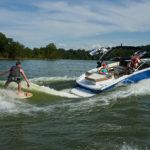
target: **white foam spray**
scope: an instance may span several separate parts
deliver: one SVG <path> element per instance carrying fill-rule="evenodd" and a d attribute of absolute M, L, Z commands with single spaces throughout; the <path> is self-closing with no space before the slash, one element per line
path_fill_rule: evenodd
<path fill-rule="evenodd" d="M 48 82 L 61 81 L 67 81 L 76 80 L 76 77 L 69 77 L 65 76 L 63 77 L 46 77 L 34 78 L 30 79 L 30 82 L 36 83 L 43 82 Z"/>
<path fill-rule="evenodd" d="M 2 117 L 6 115 L 13 115 L 21 113 L 25 114 L 29 114 L 32 115 L 32 112 L 36 111 L 40 111 L 41 109 L 41 108 L 34 106 L 30 104 L 25 101 L 18 99 L 17 100 L 17 96 L 14 91 L 10 90 L 6 90 L 2 89 L 0 91 L 0 117 Z"/>
<path fill-rule="evenodd" d="M 23 81 L 22 84 L 22 88 L 30 90 L 33 90 L 41 92 L 48 94 L 54 95 L 62 97 L 73 98 L 77 98 L 79 97 L 75 95 L 70 93 L 71 92 L 59 91 L 55 90 L 55 89 L 44 86 L 41 86 L 34 83 L 30 82 L 30 88 L 28 88 L 25 81 Z M 13 82 L 8 86 L 11 88 L 17 88 L 17 84 Z M 0 83 L 4 84 L 4 81 L 1 81 Z M 42 80 L 40 79 L 35 79 L 38 80 Z M 46 79 L 44 78 L 43 78 L 44 80 Z M 58 78 L 57 79 L 58 81 Z"/>
<path fill-rule="evenodd" d="M 122 150 L 140 150 L 142 149 L 137 147 L 139 146 L 135 145 L 130 145 L 124 142 L 121 148 L 119 149 Z M 148 150 L 147 146 L 145 149 L 146 150 Z"/>
<path fill-rule="evenodd" d="M 38 112 L 43 111 L 41 112 L 51 113 L 55 112 L 55 109 L 59 110 L 58 114 L 62 114 L 62 111 L 63 107 L 66 111 L 64 112 L 68 114 L 68 115 L 73 113 L 77 115 L 83 112 L 87 112 L 94 111 L 92 110 L 96 108 L 94 107 L 105 106 L 109 105 L 113 102 L 115 104 L 119 97 L 120 98 L 126 98 L 132 96 L 137 96 L 150 95 L 150 79 L 146 80 L 144 80 L 138 83 L 133 84 L 125 86 L 118 87 L 111 90 L 90 98 L 86 98 L 77 100 L 68 100 L 62 103 L 62 102 L 55 104 L 44 106 L 39 107 L 28 103 L 28 101 L 22 101 L 18 100 L 14 97 L 12 97 L 13 93 L 11 90 L 0 90 L 0 116 L 4 114 L 14 114 L 23 113 L 32 115 L 32 112 Z M 76 97 L 72 94 L 60 91 L 57 91 L 48 87 L 40 86 L 33 83 L 31 83 L 31 90 L 34 90 L 47 93 L 65 97 L 74 98 Z M 13 82 L 10 86 L 10 88 L 17 88 L 17 85 Z M 23 88 L 27 88 L 25 82 L 23 82 Z M 73 117 L 72 114 L 71 117 Z M 61 108 L 59 109 L 56 108 Z"/>

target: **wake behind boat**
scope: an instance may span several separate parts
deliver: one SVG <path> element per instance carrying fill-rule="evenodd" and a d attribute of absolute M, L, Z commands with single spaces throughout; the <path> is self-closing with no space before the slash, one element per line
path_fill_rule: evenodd
<path fill-rule="evenodd" d="M 117 85 L 124 85 L 134 83 L 139 81 L 142 80 L 150 78 L 150 60 L 149 58 L 145 58 L 139 59 L 139 62 L 137 68 L 132 69 L 128 67 L 127 67 L 129 63 L 131 63 L 130 59 L 127 59 L 119 58 L 119 61 L 109 63 L 107 66 L 109 69 L 109 73 L 101 74 L 98 73 L 98 70 L 100 70 L 104 61 L 103 59 L 107 57 L 106 56 L 110 55 L 114 50 L 114 49 L 109 50 L 103 49 L 105 50 L 101 49 L 99 50 L 95 50 L 90 53 L 92 55 L 96 55 L 100 54 L 102 55 L 97 63 L 98 65 L 97 67 L 83 74 L 76 80 L 77 86 L 71 90 L 72 93 L 79 96 L 84 97 L 89 97 L 94 96 L 94 95 L 108 90 L 116 86 Z M 139 58 L 143 57 L 146 53 L 145 51 L 138 51 L 134 53 L 131 58 Z"/>

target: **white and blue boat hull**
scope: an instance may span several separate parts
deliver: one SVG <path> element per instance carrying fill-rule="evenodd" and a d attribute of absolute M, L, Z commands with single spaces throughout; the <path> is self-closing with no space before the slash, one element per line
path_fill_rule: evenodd
<path fill-rule="evenodd" d="M 118 85 L 125 85 L 135 83 L 140 81 L 146 79 L 150 78 L 150 69 L 148 66 L 148 68 L 136 71 L 134 73 L 127 75 L 123 75 L 123 76 L 116 79 L 112 79 L 105 81 L 101 84 L 101 82 L 95 84 L 91 84 L 90 82 L 85 79 L 86 74 L 81 75 L 76 81 L 77 85 L 71 92 L 82 97 L 89 97 L 100 93 L 108 90 L 113 88 L 114 87 Z M 96 71 L 96 68 L 95 69 Z"/>

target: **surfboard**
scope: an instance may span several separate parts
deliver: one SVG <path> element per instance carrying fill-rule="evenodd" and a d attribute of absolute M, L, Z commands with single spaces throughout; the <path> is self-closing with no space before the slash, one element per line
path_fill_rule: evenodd
<path fill-rule="evenodd" d="M 29 98 L 33 96 L 33 94 L 29 92 L 22 92 L 18 95 L 17 93 L 17 97 L 22 99 Z"/>
<path fill-rule="evenodd" d="M 102 51 L 98 49 L 94 49 L 96 50 L 92 50 L 89 54 L 92 56 L 94 56 L 100 54 Z"/>

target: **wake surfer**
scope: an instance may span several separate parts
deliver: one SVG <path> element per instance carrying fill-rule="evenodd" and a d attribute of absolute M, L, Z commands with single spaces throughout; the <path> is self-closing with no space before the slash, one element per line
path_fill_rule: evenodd
<path fill-rule="evenodd" d="M 22 68 L 21 67 L 21 63 L 20 62 L 16 62 L 16 66 L 13 66 L 2 73 L 1 72 L 0 76 L 2 76 L 8 73 L 9 71 L 10 73 L 6 82 L 4 86 L 4 88 L 7 88 L 10 83 L 12 82 L 16 82 L 18 85 L 18 95 L 21 94 L 21 84 L 22 78 L 21 80 L 20 73 L 21 73 L 27 84 L 27 87 L 30 87 L 30 85 L 28 80 Z"/>

